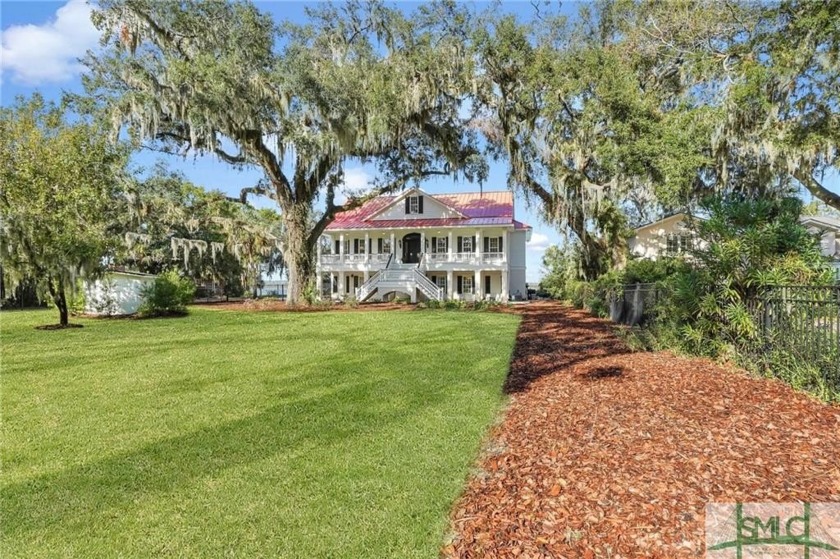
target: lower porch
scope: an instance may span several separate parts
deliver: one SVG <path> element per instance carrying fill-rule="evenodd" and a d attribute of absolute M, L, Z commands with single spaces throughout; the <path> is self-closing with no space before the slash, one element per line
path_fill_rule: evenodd
<path fill-rule="evenodd" d="M 490 300 L 504 302 L 508 300 L 508 273 L 504 270 L 450 270 L 448 271 L 428 271 L 424 273 L 425 277 L 440 289 L 443 300 L 458 300 L 467 301 Z M 341 300 L 357 297 L 359 290 L 376 273 L 366 272 L 351 272 L 337 271 L 320 274 L 321 294 L 324 299 Z M 369 300 L 374 301 L 390 300 L 401 295 L 407 296 L 414 302 L 428 299 L 421 290 L 417 288 L 416 293 L 406 293 L 400 290 L 373 293 Z"/>

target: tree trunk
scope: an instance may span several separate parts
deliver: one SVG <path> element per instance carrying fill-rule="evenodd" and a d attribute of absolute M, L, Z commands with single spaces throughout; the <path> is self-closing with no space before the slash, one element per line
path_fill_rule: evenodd
<path fill-rule="evenodd" d="M 305 299 L 307 288 L 314 280 L 315 271 L 314 250 L 314 244 L 310 242 L 309 219 L 310 207 L 293 207 L 288 210 L 284 210 L 285 219 L 284 223 L 286 236 L 283 254 L 287 269 L 288 279 L 287 304 L 294 305 L 309 303 Z"/>
<path fill-rule="evenodd" d="M 69 325 L 69 317 L 65 289 L 63 280 L 59 279 L 56 284 L 51 278 L 48 282 L 48 290 L 60 314 L 60 326 L 65 327 Z"/>

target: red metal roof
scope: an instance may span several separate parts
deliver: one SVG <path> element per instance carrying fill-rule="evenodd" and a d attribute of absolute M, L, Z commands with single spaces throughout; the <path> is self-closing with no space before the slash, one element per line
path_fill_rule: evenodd
<path fill-rule="evenodd" d="M 441 218 L 376 220 L 370 219 L 404 196 L 380 196 L 369 201 L 354 210 L 337 214 L 333 222 L 328 226 L 326 230 L 365 229 L 380 229 L 430 227 L 482 226 L 493 225 L 513 225 L 515 229 L 526 229 L 530 227 L 513 219 L 513 194 L 509 191 L 494 191 L 496 192 L 443 194 L 422 194 L 436 200 L 456 210 L 465 216 L 464 218 Z"/>

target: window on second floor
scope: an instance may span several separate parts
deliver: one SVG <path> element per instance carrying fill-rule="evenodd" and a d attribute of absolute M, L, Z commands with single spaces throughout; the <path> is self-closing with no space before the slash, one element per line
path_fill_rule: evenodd
<path fill-rule="evenodd" d="M 473 237 L 463 237 L 462 241 L 462 245 L 461 252 L 473 252 Z"/>
<path fill-rule="evenodd" d="M 492 253 L 496 253 L 500 252 L 499 247 L 499 238 L 497 237 L 490 237 L 488 241 L 488 248 L 489 248 L 488 252 Z"/>
<path fill-rule="evenodd" d="M 434 252 L 439 253 L 446 253 L 448 249 L 448 237 L 436 237 L 436 245 L 434 248 Z"/>

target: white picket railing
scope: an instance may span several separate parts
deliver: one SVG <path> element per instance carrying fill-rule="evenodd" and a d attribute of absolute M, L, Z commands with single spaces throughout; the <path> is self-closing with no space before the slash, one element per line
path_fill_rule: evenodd
<path fill-rule="evenodd" d="M 418 270 L 414 270 L 415 280 L 419 289 L 427 298 L 438 301 L 442 300 L 442 289 L 438 286 L 422 273 Z"/>
<path fill-rule="evenodd" d="M 407 284 L 412 289 L 418 289 L 428 298 L 434 300 L 442 300 L 444 291 L 423 274 L 419 269 L 421 264 L 399 264 L 389 259 L 385 268 L 374 274 L 356 290 L 357 301 L 365 301 L 381 284 L 390 282 Z"/>

